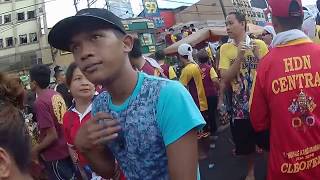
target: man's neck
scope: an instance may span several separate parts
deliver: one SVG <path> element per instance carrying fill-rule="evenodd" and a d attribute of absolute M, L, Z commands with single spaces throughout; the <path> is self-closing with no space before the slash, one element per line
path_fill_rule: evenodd
<path fill-rule="evenodd" d="M 40 96 L 46 89 L 47 91 L 47 88 L 43 89 L 42 89 L 38 87 L 37 87 L 35 91 L 37 95 L 38 96 Z"/>
<path fill-rule="evenodd" d="M 142 55 L 141 57 L 137 58 L 137 60 L 136 60 L 138 63 L 138 67 L 136 67 L 140 70 L 141 70 L 143 66 L 144 66 L 146 62 L 145 57 L 144 59 Z"/>
<path fill-rule="evenodd" d="M 103 85 L 110 94 L 112 98 L 112 103 L 116 105 L 120 105 L 124 103 L 127 98 L 131 96 L 131 95 L 134 90 L 138 80 L 138 73 L 132 67 L 129 61 L 128 59 L 128 61 L 125 66 L 125 67 L 122 68 L 121 72 L 119 72 L 117 77 L 110 83 Z"/>
<path fill-rule="evenodd" d="M 234 39 L 235 44 L 238 45 L 246 39 L 246 34 L 244 31 L 243 33 L 236 37 Z"/>
<path fill-rule="evenodd" d="M 193 63 L 188 60 L 184 60 L 182 61 L 183 63 L 184 68 L 186 66 L 188 66 L 186 65 Z"/>

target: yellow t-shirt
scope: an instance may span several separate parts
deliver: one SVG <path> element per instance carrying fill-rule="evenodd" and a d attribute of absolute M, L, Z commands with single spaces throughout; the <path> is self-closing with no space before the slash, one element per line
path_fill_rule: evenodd
<path fill-rule="evenodd" d="M 317 25 L 316 28 L 316 33 L 314 38 L 312 39 L 314 43 L 319 44 L 320 44 L 320 25 Z"/>
<path fill-rule="evenodd" d="M 171 41 L 174 42 L 172 43 L 177 42 L 177 37 L 175 35 L 171 35 Z"/>
<path fill-rule="evenodd" d="M 256 58 L 251 50 L 247 50 L 245 53 L 245 61 L 241 63 L 240 71 L 235 79 L 231 83 L 232 88 L 233 92 L 233 119 L 244 119 L 249 118 L 249 104 L 248 106 L 249 101 L 252 84 L 254 78 L 256 74 L 256 69 L 259 61 L 260 60 Z M 220 49 L 220 58 L 219 69 L 224 70 L 228 70 L 236 59 L 238 54 L 238 50 L 236 46 L 232 43 L 227 43 L 222 45 Z M 254 39 L 255 42 L 259 48 L 259 53 L 261 57 L 262 57 L 268 53 L 268 47 L 263 41 Z"/>
<path fill-rule="evenodd" d="M 210 47 L 206 47 L 205 50 L 206 50 L 208 55 L 211 60 L 213 60 L 213 55 Z"/>
<path fill-rule="evenodd" d="M 218 75 L 213 67 L 210 69 L 210 77 L 212 81 L 217 78 L 218 78 Z"/>
<path fill-rule="evenodd" d="M 180 81 L 183 85 L 189 88 L 189 91 L 198 107 L 199 107 L 200 111 L 206 111 L 208 108 L 208 106 L 204 88 L 202 78 L 202 73 L 198 65 L 196 64 L 191 63 L 189 64 L 183 68 L 182 73 L 181 71 Z"/>
<path fill-rule="evenodd" d="M 173 67 L 174 66 L 170 66 L 169 69 L 169 77 L 168 78 L 172 80 L 172 79 L 176 79 L 177 77 L 177 76 Z"/>

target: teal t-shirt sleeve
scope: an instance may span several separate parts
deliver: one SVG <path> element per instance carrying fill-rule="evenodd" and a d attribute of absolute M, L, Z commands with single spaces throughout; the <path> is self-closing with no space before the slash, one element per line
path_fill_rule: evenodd
<path fill-rule="evenodd" d="M 92 116 L 95 116 L 99 110 L 98 109 L 97 107 L 100 105 L 97 105 L 99 101 L 100 96 L 99 98 L 99 96 L 95 98 L 92 103 L 92 108 L 91 112 Z"/>
<path fill-rule="evenodd" d="M 105 106 L 104 100 L 105 96 L 105 93 L 103 92 L 97 96 L 93 99 L 92 106 L 91 114 L 94 116 L 103 109 L 101 108 Z"/>
<path fill-rule="evenodd" d="M 166 146 L 176 141 L 192 129 L 196 128 L 200 130 L 206 124 L 198 108 L 186 88 L 182 86 L 182 84 L 176 81 L 170 81 L 161 89 L 157 106 L 157 120 Z"/>

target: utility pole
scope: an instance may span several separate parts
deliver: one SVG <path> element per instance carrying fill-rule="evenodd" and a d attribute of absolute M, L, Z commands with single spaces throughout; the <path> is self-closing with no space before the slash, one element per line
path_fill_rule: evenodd
<path fill-rule="evenodd" d="M 224 0 L 219 0 L 221 8 L 222 8 L 222 11 L 225 19 L 227 16 L 227 15 L 223 1 Z"/>

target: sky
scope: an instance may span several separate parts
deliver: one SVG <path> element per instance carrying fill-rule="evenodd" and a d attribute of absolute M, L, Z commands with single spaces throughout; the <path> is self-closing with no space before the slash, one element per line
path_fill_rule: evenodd
<path fill-rule="evenodd" d="M 45 4 L 46 8 L 48 26 L 49 28 L 51 27 L 60 20 L 66 17 L 67 17 L 71 16 L 75 14 L 75 8 L 73 4 L 73 0 L 54 0 L 56 1 L 49 2 Z M 198 0 L 157 0 L 160 8 L 175 8 L 184 5 L 192 5 L 190 4 L 200 1 Z M 133 9 L 133 13 L 136 15 L 140 13 L 142 9 L 142 0 L 130 0 Z M 305 5 L 310 5 L 315 4 L 316 0 L 302 0 L 304 6 Z M 94 5 L 97 7 L 102 7 L 105 2 L 105 0 L 98 0 L 96 4 Z M 85 8 L 86 2 L 86 0 L 80 0 L 81 4 L 80 5 L 80 9 Z M 175 2 L 169 2 L 171 1 L 177 1 Z M 50 0 L 46 0 L 44 1 L 48 1 Z"/>

